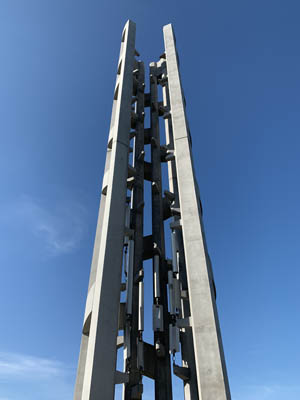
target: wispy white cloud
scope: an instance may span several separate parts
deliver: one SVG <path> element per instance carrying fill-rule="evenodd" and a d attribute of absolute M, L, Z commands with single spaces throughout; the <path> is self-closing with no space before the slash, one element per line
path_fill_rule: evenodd
<path fill-rule="evenodd" d="M 300 385 L 294 385 L 275 383 L 267 383 L 265 384 L 255 384 L 242 386 L 237 390 L 235 395 L 231 398 L 234 400 L 283 400 L 281 399 L 298 400 L 300 397 Z"/>
<path fill-rule="evenodd" d="M 6 219 L 11 225 L 16 219 L 23 230 L 33 234 L 38 241 L 42 244 L 49 254 L 54 255 L 58 255 L 72 252 L 78 248 L 86 230 L 86 209 L 79 203 L 73 200 L 63 201 L 58 201 L 53 205 L 47 205 L 40 200 L 27 195 L 24 195 L 12 203 L 2 206 L 1 219 Z"/>
<path fill-rule="evenodd" d="M 4 352 L 0 352 L 0 379 L 3 378 L 18 377 L 18 378 L 34 380 L 46 377 L 47 379 L 55 377 L 64 375 L 70 372 L 70 368 L 68 368 L 62 363 L 60 361 L 20 354 Z"/>
<path fill-rule="evenodd" d="M 22 397 L 22 400 L 54 400 L 71 400 L 73 392 L 75 373 L 75 369 L 57 360 L 23 354 L 3 352 L 0 352 L 0 373 L 1 395 L 0 400 L 18 400 Z"/>

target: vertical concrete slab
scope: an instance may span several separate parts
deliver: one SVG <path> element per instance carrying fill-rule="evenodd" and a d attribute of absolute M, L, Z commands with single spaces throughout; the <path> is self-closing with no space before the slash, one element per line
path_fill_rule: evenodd
<path fill-rule="evenodd" d="M 182 365 L 190 369 L 190 379 L 183 382 L 184 386 L 184 400 L 199 400 L 197 380 L 195 360 L 194 354 L 193 335 L 191 329 L 187 328 L 182 331 L 180 336 L 181 348 Z M 184 251 L 184 247 L 182 237 L 182 233 L 179 228 L 177 231 L 177 237 L 179 249 L 179 273 L 182 289 L 187 291 L 188 287 Z M 175 198 L 174 207 L 179 208 L 180 205 L 176 169 L 176 163 L 174 159 L 173 161 L 168 162 L 169 189 L 173 193 Z M 166 119 L 165 122 L 166 144 L 172 149 L 174 149 L 174 141 L 172 123 L 171 119 Z M 168 84 L 167 81 L 163 87 L 163 105 L 169 109 L 170 109 L 170 101 Z M 182 300 L 182 318 L 191 317 L 189 301 Z M 173 221 L 180 221 L 180 216 L 174 216 Z M 167 78 L 167 73 L 163 75 Z"/>
<path fill-rule="evenodd" d="M 116 342 L 118 330 L 118 317 L 120 297 L 120 288 L 122 265 L 126 193 L 126 185 L 128 166 L 129 136 L 131 121 L 131 105 L 133 85 L 133 75 L 135 48 L 135 24 L 131 21 L 127 21 L 122 36 L 119 64 L 115 90 L 107 156 L 101 205 L 105 202 L 105 207 L 100 206 L 99 219 L 94 251 L 89 290 L 94 292 L 88 297 L 87 306 L 91 308 L 91 312 L 86 309 L 84 326 L 87 332 L 81 346 L 81 353 L 74 399 L 79 400 L 99 400 L 99 398 L 114 400 L 116 357 Z"/>
<path fill-rule="evenodd" d="M 193 170 L 193 164 L 190 143 L 190 135 L 185 113 L 185 102 L 182 91 L 174 33 L 171 24 L 163 27 L 166 56 L 169 93 L 170 97 L 171 115 L 174 140 L 176 166 L 183 237 L 187 275 L 193 337 L 199 397 L 202 400 L 230 400 L 230 394 L 223 351 L 212 280 L 206 248 L 201 218 L 200 203 L 197 193 L 197 185 Z"/>
<path fill-rule="evenodd" d="M 84 326 L 86 322 L 86 316 L 88 316 L 91 311 L 91 304 L 93 296 L 95 279 L 96 278 L 97 268 L 99 260 L 99 254 L 101 239 L 103 217 L 105 208 L 106 200 L 106 195 L 101 194 L 101 198 L 98 216 L 95 241 L 94 242 L 94 246 L 90 276 L 88 290 L 85 313 Z M 84 374 L 85 370 L 87 350 L 88 345 L 89 337 L 87 332 L 83 333 L 82 334 L 80 350 L 76 379 L 74 395 L 74 400 L 81 400 Z M 111 149 L 108 148 L 105 166 L 104 175 L 109 172 L 110 157 Z"/>

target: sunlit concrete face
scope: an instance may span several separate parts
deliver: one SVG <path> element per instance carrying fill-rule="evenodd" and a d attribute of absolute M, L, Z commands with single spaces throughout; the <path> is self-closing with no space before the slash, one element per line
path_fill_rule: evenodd
<path fill-rule="evenodd" d="M 114 400 L 116 384 L 123 385 L 122 400 L 143 399 L 143 375 L 155 381 L 155 400 L 178 399 L 178 395 L 172 393 L 172 373 L 181 378 L 184 388 L 184 398 L 195 400 L 229 400 L 230 395 L 215 299 L 215 287 L 210 259 L 206 247 L 202 222 L 202 206 L 193 167 L 190 133 L 185 112 L 185 103 L 180 78 L 174 33 L 171 24 L 163 28 L 165 51 L 157 62 L 149 63 L 149 92 L 145 94 L 145 68 L 135 48 L 135 24 L 129 20 L 125 25 L 122 35 L 107 152 L 96 236 L 88 291 L 75 389 L 74 400 Z M 152 259 L 153 270 L 152 316 L 144 315 L 144 260 Z M 144 236 L 144 180 L 151 183 L 151 201 L 152 235 Z M 153 343 L 146 343 L 144 339 L 144 318 L 152 319 Z M 165 245 L 166 235 L 170 235 L 172 246 L 172 259 L 166 259 Z M 123 349 L 123 371 L 116 371 L 117 349 Z M 168 167 L 169 187 L 162 187 L 162 164 Z M 165 121 L 166 145 L 161 145 L 160 118 Z M 144 126 L 145 108 L 149 108 L 151 126 Z M 181 366 L 175 363 L 176 353 L 182 360 Z M 164 223 L 167 219 L 171 228 L 165 232 Z M 151 161 L 145 161 L 146 152 L 151 153 Z"/>

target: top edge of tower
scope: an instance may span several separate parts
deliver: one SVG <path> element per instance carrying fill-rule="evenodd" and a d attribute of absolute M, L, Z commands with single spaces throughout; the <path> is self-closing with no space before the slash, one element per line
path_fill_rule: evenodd
<path fill-rule="evenodd" d="M 164 32 L 165 30 L 169 30 L 169 29 L 173 31 L 174 30 L 173 27 L 172 23 L 170 23 L 163 26 L 163 28 Z"/>
<path fill-rule="evenodd" d="M 126 31 L 127 32 L 131 32 L 131 35 L 133 35 L 132 39 L 135 40 L 136 24 L 136 23 L 129 19 L 126 22 L 122 31 L 122 43 L 127 35 Z"/>
<path fill-rule="evenodd" d="M 124 30 L 126 26 L 129 25 L 136 26 L 136 23 L 130 19 L 128 19 L 125 24 L 124 26 Z"/>

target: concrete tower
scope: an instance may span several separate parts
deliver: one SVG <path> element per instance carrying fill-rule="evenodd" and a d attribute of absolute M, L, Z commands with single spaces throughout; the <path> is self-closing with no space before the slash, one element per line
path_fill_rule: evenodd
<path fill-rule="evenodd" d="M 215 287 L 210 259 L 207 250 L 202 222 L 202 206 L 193 166 L 191 136 L 185 110 L 185 99 L 180 80 L 179 63 L 174 32 L 170 24 L 163 27 L 165 50 L 158 61 L 150 64 L 149 92 L 145 92 L 145 71 L 143 62 L 136 59 L 139 55 L 135 48 L 135 23 L 128 21 L 123 30 L 114 96 L 100 206 L 84 320 L 74 400 L 114 400 L 115 384 L 123 384 L 123 400 L 143 399 L 143 376 L 153 379 L 155 384 L 155 400 L 179 399 L 179 395 L 172 395 L 172 373 L 183 380 L 185 400 L 230 400 L 230 395 L 215 299 Z M 152 311 L 153 344 L 143 340 L 144 324 L 144 260 L 152 259 L 153 288 Z M 151 184 L 152 235 L 144 235 L 144 180 Z M 124 371 L 116 370 L 117 349 L 123 349 Z M 162 182 L 162 163 L 167 164 L 169 188 L 164 188 Z M 172 259 L 166 258 L 165 243 L 168 234 L 172 248 Z M 144 127 L 145 111 L 149 112 L 150 126 Z M 165 140 L 160 130 L 160 119 L 164 120 Z M 151 154 L 151 160 L 146 162 L 146 153 Z M 169 220 L 167 233 L 165 227 L 165 220 Z M 183 361 L 176 365 L 175 357 Z"/>

